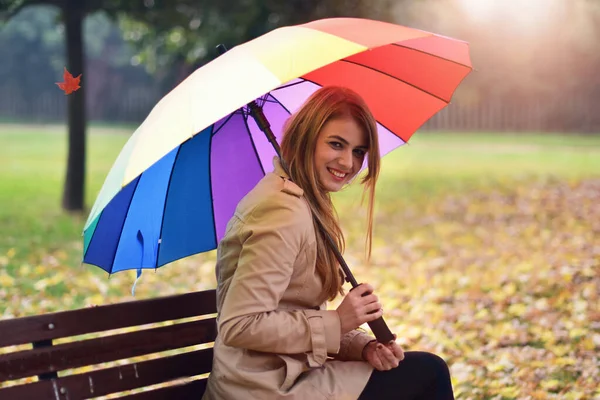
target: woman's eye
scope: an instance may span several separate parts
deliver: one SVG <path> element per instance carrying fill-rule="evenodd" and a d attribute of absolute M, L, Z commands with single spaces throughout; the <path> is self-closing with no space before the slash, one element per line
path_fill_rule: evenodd
<path fill-rule="evenodd" d="M 364 150 L 355 150 L 354 153 L 357 157 L 364 157 L 366 153 Z"/>
<path fill-rule="evenodd" d="M 330 145 L 333 147 L 338 149 L 342 147 L 341 143 L 337 142 L 330 142 Z"/>

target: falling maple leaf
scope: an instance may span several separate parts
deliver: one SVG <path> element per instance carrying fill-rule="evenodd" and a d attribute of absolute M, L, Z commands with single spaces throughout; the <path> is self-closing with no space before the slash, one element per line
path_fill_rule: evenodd
<path fill-rule="evenodd" d="M 63 77 L 64 82 L 56 82 L 60 89 L 64 91 L 66 95 L 70 94 L 80 88 L 80 84 L 81 74 L 79 76 L 75 77 L 69 73 L 65 66 Z"/>

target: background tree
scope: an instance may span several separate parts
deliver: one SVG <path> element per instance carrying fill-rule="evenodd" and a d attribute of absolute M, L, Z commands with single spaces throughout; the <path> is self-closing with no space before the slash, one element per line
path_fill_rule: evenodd
<path fill-rule="evenodd" d="M 334 0 L 327 2 L 312 0 L 294 0 L 283 2 L 272 0 L 263 1 L 223 0 L 218 3 L 207 0 L 0 0 L 0 12 L 6 22 L 28 6 L 39 5 L 54 6 L 58 11 L 57 23 L 64 25 L 67 69 L 75 76 L 82 74 L 81 89 L 68 96 L 67 116 L 68 124 L 68 157 L 62 204 L 64 210 L 79 211 L 84 209 L 86 131 L 86 76 L 83 27 L 86 16 L 101 11 L 118 21 L 124 33 L 124 37 L 139 49 L 135 61 L 144 64 L 149 72 L 160 76 L 160 72 L 172 68 L 178 71 L 170 81 L 166 78 L 165 83 L 171 86 L 184 78 L 193 70 L 216 55 L 211 51 L 217 43 L 226 43 L 230 47 L 251 39 L 275 27 L 287 24 L 305 22 L 315 18 L 329 16 L 375 16 L 373 3 L 366 0 Z M 31 51 L 31 47 L 23 47 L 22 51 Z"/>

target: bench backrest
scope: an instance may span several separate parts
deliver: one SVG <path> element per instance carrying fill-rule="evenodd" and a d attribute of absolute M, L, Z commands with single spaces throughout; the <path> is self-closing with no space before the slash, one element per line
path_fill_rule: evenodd
<path fill-rule="evenodd" d="M 204 391 L 206 381 L 205 377 L 212 367 L 212 343 L 216 336 L 216 305 L 215 290 L 199 292 L 116 304 L 0 321 L 0 383 L 28 378 L 36 381 L 23 383 L 17 381 L 15 385 L 0 388 L 0 399 L 79 399 L 97 397 L 114 393 L 127 392 L 119 399 L 199 399 Z M 134 390 L 166 382 L 173 383 L 149 390 Z M 97 365 L 117 361 L 114 366 Z M 32 344 L 31 348 L 22 349 L 24 344 Z"/>

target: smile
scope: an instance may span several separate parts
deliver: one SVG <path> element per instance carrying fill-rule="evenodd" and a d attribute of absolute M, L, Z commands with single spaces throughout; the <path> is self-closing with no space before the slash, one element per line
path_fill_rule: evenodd
<path fill-rule="evenodd" d="M 327 168 L 330 173 L 336 177 L 340 179 L 341 179 L 345 178 L 347 174 L 345 173 L 340 172 L 329 168 Z"/>

